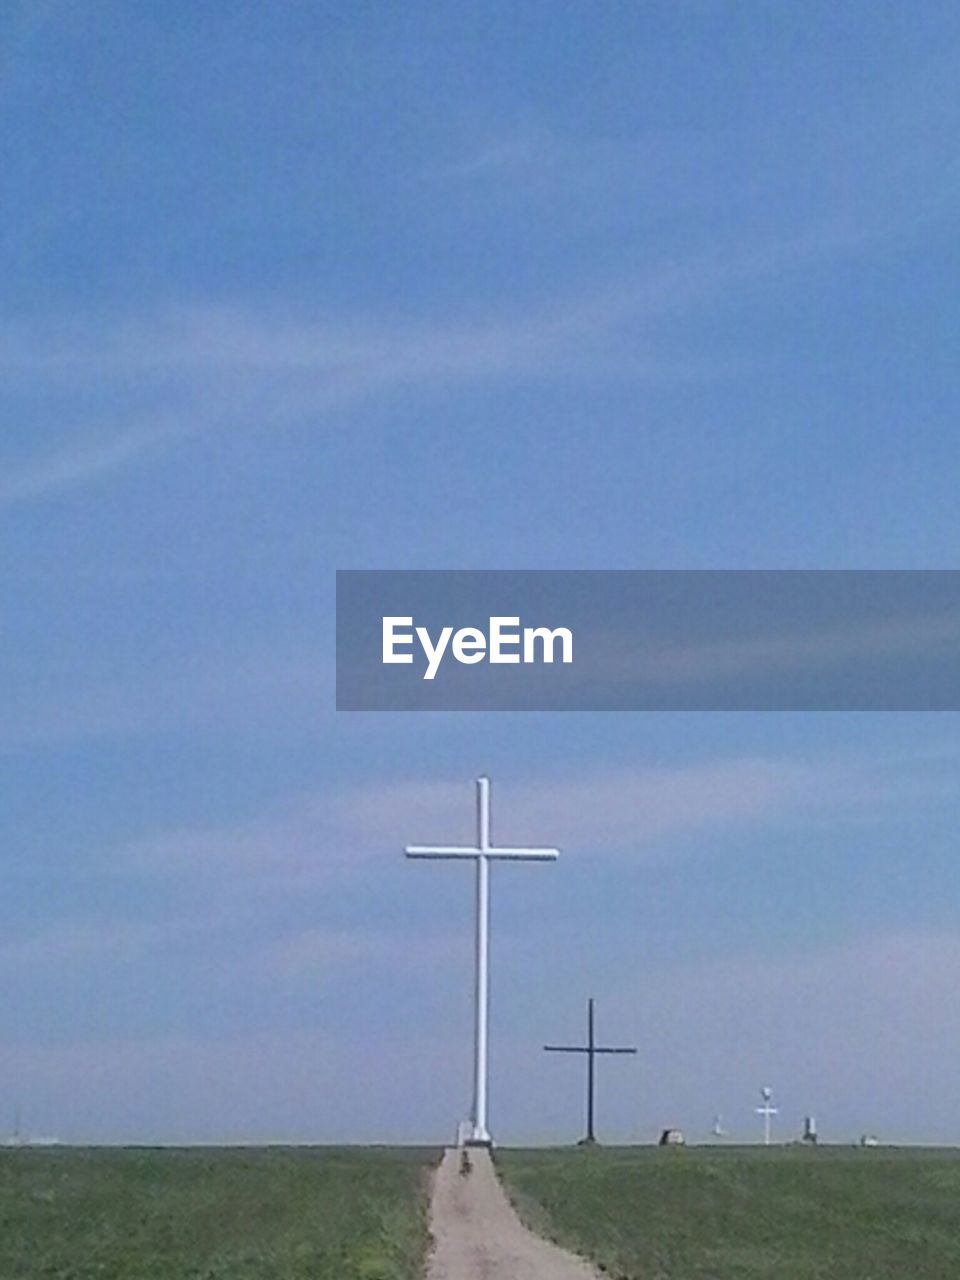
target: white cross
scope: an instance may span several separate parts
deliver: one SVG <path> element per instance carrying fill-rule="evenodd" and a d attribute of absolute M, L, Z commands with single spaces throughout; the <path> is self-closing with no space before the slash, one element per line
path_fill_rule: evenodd
<path fill-rule="evenodd" d="M 425 859 L 474 859 L 476 864 L 476 888 L 474 1098 L 471 1118 L 472 1128 L 469 1140 L 472 1145 L 492 1146 L 487 1120 L 488 1072 L 489 959 L 489 865 L 491 860 L 520 861 L 555 861 L 560 851 L 554 848 L 505 846 L 494 846 L 491 842 L 490 779 L 482 775 L 476 782 L 477 810 L 477 838 L 475 846 L 440 846 L 410 845 L 405 848 L 406 857 Z"/>
<path fill-rule="evenodd" d="M 778 1108 L 771 1106 L 772 1090 L 768 1087 L 764 1087 L 761 1091 L 764 1105 L 755 1109 L 757 1114 L 764 1116 L 764 1142 L 768 1147 L 771 1143 L 771 1119 L 779 1113 Z"/>

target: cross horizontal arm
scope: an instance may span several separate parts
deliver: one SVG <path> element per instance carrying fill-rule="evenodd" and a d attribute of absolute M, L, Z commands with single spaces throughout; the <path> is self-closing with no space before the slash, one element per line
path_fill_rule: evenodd
<path fill-rule="evenodd" d="M 475 858 L 480 856 L 482 851 L 478 848 L 469 846 L 427 846 L 412 845 L 404 847 L 405 856 L 412 858 Z"/>
<path fill-rule="evenodd" d="M 493 846 L 483 851 L 490 859 L 504 860 L 531 861 L 553 861 L 558 859 L 560 851 L 554 848 Z"/>
<path fill-rule="evenodd" d="M 559 857 L 559 851 L 554 848 L 493 846 L 483 849 L 472 846 L 429 846 L 411 845 L 404 848 L 405 855 L 411 858 L 440 859 L 475 858 L 483 856 L 493 860 L 532 861 L 554 861 Z"/>
<path fill-rule="evenodd" d="M 622 1047 L 602 1047 L 596 1046 L 592 1048 L 588 1046 L 564 1046 L 544 1045 L 544 1051 L 590 1054 L 621 1054 L 634 1055 L 639 1051 L 635 1048 Z"/>

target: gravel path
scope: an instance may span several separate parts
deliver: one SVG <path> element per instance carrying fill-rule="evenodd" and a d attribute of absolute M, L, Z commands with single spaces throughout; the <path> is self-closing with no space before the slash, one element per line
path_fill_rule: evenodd
<path fill-rule="evenodd" d="M 460 1172 L 460 1151 L 448 1149 L 435 1176 L 431 1208 L 431 1230 L 435 1241 L 427 1280 L 597 1280 L 597 1273 L 584 1261 L 531 1233 L 519 1220 L 498 1181 L 489 1154 L 483 1149 L 470 1150 L 471 1172 L 465 1177 Z"/>

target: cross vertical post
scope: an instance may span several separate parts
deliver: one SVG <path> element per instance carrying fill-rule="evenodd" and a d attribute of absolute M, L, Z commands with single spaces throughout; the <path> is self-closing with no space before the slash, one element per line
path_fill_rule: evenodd
<path fill-rule="evenodd" d="M 595 1041 L 595 1021 L 594 998 L 590 997 L 588 1001 L 588 1039 L 587 1062 L 587 1126 L 586 1141 L 591 1144 L 595 1143 L 595 1056 L 596 1052 Z"/>
<path fill-rule="evenodd" d="M 476 861 L 475 1005 L 474 1104 L 472 1117 L 474 1124 L 474 1142 L 490 1142 L 487 1118 L 487 1079 L 489 1000 L 489 864 L 487 854 L 490 843 L 490 787 L 488 778 L 482 777 L 477 780 L 477 847 L 479 852 Z"/>
<path fill-rule="evenodd" d="M 476 780 L 476 842 L 474 846 L 409 845 L 404 849 L 407 857 L 417 859 L 474 860 L 476 864 L 475 947 L 474 1082 L 469 1144 L 479 1146 L 492 1146 L 488 1123 L 489 990 L 490 866 L 491 861 L 553 861 L 560 855 L 556 848 L 493 845 L 491 834 L 491 783 L 488 777 L 482 776 Z"/>

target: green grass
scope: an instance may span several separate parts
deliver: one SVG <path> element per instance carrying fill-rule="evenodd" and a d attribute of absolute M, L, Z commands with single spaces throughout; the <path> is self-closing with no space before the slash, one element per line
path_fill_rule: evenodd
<path fill-rule="evenodd" d="M 315 1280 L 420 1280 L 427 1243 L 426 1168 L 440 1153 L 413 1150 L 276 1148 L 272 1149 L 101 1149 L 9 1150 L 0 1152 L 0 1277 L 5 1280 Z"/>
<path fill-rule="evenodd" d="M 953 1150 L 821 1149 L 611 1149 L 497 1153 L 498 1168 L 523 1217 L 536 1229 L 596 1260 L 613 1276 L 642 1280 L 819 1280 L 960 1279 L 960 1152 Z"/>

